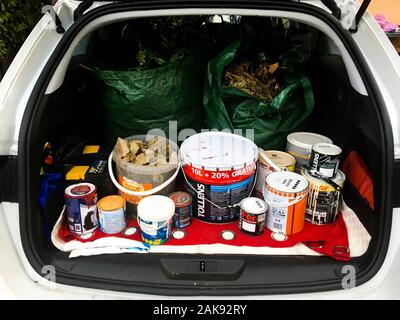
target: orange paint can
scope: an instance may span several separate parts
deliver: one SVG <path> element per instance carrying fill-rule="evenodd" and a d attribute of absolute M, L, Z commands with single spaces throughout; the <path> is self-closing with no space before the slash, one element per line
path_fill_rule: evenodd
<path fill-rule="evenodd" d="M 307 202 L 308 186 L 308 181 L 302 176 L 296 173 L 285 171 L 281 171 L 272 173 L 266 177 L 263 192 L 264 198 L 268 205 L 268 209 L 266 221 L 266 227 L 275 233 L 289 235 L 297 233 L 303 230 L 305 218 L 305 214 Z"/>

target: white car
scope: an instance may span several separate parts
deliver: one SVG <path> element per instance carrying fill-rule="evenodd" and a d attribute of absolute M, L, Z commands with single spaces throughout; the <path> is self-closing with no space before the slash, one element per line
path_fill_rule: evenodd
<path fill-rule="evenodd" d="M 149 1 L 91 1 L 59 0 L 55 7 L 46 7 L 44 15 L 23 45 L 0 84 L 0 298 L 67 299 L 141 298 L 216 297 L 311 299 L 400 299 L 400 191 L 400 58 L 385 34 L 366 10 L 370 1 L 365 1 L 361 7 L 357 1 L 345 0 L 217 1 Z M 76 67 L 93 47 L 93 35 L 100 27 L 140 17 L 155 17 L 172 15 L 254 16 L 284 18 L 308 26 L 317 37 L 308 43 L 315 51 L 309 67 L 315 98 L 315 106 L 312 118 L 314 129 L 330 137 L 345 150 L 357 150 L 369 168 L 374 182 L 375 210 L 370 209 L 356 192 L 345 193 L 345 201 L 356 214 L 371 237 L 366 251 L 346 262 L 318 255 L 274 254 L 234 254 L 210 253 L 206 254 L 166 253 L 105 255 L 71 258 L 47 242 L 38 205 L 40 171 L 43 146 L 48 139 L 66 134 L 73 129 L 92 129 L 100 125 L 93 100 L 94 93 L 85 72 Z M 63 203 L 59 198 L 49 209 L 53 218 L 59 216 Z"/>

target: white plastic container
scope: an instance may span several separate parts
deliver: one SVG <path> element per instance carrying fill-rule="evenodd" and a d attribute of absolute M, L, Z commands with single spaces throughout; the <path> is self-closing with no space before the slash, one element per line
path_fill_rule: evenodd
<path fill-rule="evenodd" d="M 296 160 L 296 171 L 300 171 L 301 167 L 304 165 L 308 165 L 311 153 L 312 147 L 314 144 L 321 143 L 328 143 L 332 144 L 332 140 L 325 136 L 319 134 L 308 132 L 295 132 L 287 135 L 287 144 L 286 151 L 293 156 Z"/>
<path fill-rule="evenodd" d="M 164 243 L 169 237 L 171 233 L 171 229 L 175 212 L 175 204 L 173 200 L 168 197 L 160 195 L 153 195 L 144 198 L 140 201 L 137 207 L 137 217 L 138 223 L 141 229 L 141 233 L 143 242 L 150 245 L 158 245 Z"/>

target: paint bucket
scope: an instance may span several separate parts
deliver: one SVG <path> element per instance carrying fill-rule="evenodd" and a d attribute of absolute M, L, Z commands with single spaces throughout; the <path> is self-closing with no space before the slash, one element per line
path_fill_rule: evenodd
<path fill-rule="evenodd" d="M 302 231 L 304 224 L 305 212 L 307 200 L 308 187 L 308 183 L 306 179 L 300 175 L 292 172 L 282 171 L 278 172 L 272 173 L 266 178 L 263 192 L 264 198 L 268 206 L 268 210 L 266 224 L 268 228 L 275 233 L 290 235 Z"/>
<path fill-rule="evenodd" d="M 153 195 L 143 198 L 139 203 L 137 209 L 137 220 L 141 230 L 141 234 L 143 242 L 150 245 L 158 245 L 163 243 L 170 237 L 173 218 L 175 211 L 175 205 L 172 199 L 168 197 L 160 195 Z"/>
<path fill-rule="evenodd" d="M 172 141 L 160 136 L 157 136 L 164 144 L 168 143 L 171 147 L 178 155 L 177 161 L 163 165 L 154 166 L 146 165 L 138 165 L 117 157 L 114 150 L 109 157 L 108 166 L 110 177 L 113 183 L 118 189 L 120 195 L 126 199 L 127 203 L 127 213 L 132 217 L 136 217 L 137 211 L 137 203 L 144 197 L 154 194 L 167 195 L 171 193 L 175 190 L 175 180 L 180 170 L 179 155 L 179 150 L 177 145 Z M 147 141 L 152 140 L 156 136 L 152 135 L 137 135 L 124 139 L 128 141 L 134 140 Z M 117 179 L 114 175 L 112 163 L 114 159 L 116 166 Z"/>
<path fill-rule="evenodd" d="M 300 172 L 302 165 L 308 165 L 312 148 L 312 145 L 319 143 L 332 143 L 332 140 L 322 135 L 314 133 L 306 132 L 295 132 L 287 135 L 287 144 L 286 151 L 292 155 L 296 160 L 296 171 Z"/>
<path fill-rule="evenodd" d="M 67 187 L 64 194 L 67 216 L 67 221 L 70 231 L 75 234 L 80 235 L 90 234 L 92 232 L 98 227 L 97 208 L 97 191 L 95 185 L 88 183 L 79 183 Z"/>
<path fill-rule="evenodd" d="M 316 177 L 313 177 L 309 171 L 302 169 L 302 175 L 308 180 L 309 188 L 309 193 L 307 203 L 305 219 L 311 223 L 321 225 L 329 224 L 334 222 L 339 212 L 342 201 L 342 195 L 341 188 L 343 188 L 346 177 L 344 173 L 339 170 L 334 178 L 330 179 L 338 186 L 336 187 L 323 180 Z"/>
<path fill-rule="evenodd" d="M 294 172 L 295 168 L 296 160 L 293 156 L 288 153 L 280 151 L 272 150 L 265 151 L 259 150 L 260 155 L 259 156 L 257 176 L 257 181 L 255 187 L 255 195 L 263 200 L 263 189 L 266 177 L 270 174 L 277 171 L 271 164 L 266 161 L 262 155 L 263 152 L 268 158 L 271 161 L 280 169 L 283 171 L 287 171 Z"/>
<path fill-rule="evenodd" d="M 309 166 L 317 171 L 326 177 L 330 178 L 335 177 L 339 167 L 340 163 L 340 156 L 342 152 L 341 148 L 335 145 L 327 143 L 318 143 L 313 145 L 310 158 Z"/>
<path fill-rule="evenodd" d="M 122 232 L 126 227 L 126 218 L 125 214 L 126 206 L 126 202 L 124 198 L 120 196 L 116 195 L 112 195 L 103 198 L 97 203 L 100 226 L 103 233 L 110 234 L 116 234 Z"/>
<path fill-rule="evenodd" d="M 241 211 L 240 214 L 239 229 L 243 232 L 252 235 L 260 235 L 264 232 L 266 223 L 266 214 L 268 207 L 264 200 L 254 197 L 250 197 L 242 200 L 240 204 Z"/>
<path fill-rule="evenodd" d="M 185 189 L 193 196 L 193 212 L 195 216 L 204 221 L 215 223 L 225 223 L 239 219 L 240 210 L 239 206 L 241 201 L 250 195 L 253 189 L 256 169 L 256 164 L 258 157 L 258 147 L 250 140 L 241 136 L 229 133 L 221 132 L 205 132 L 191 136 L 182 143 L 181 148 L 181 152 L 183 164 L 183 170 L 185 181 Z"/>
<path fill-rule="evenodd" d="M 192 196 L 188 193 L 180 191 L 172 193 L 168 196 L 174 201 L 175 205 L 174 226 L 177 228 L 183 228 L 187 227 L 191 224 L 192 210 Z"/>

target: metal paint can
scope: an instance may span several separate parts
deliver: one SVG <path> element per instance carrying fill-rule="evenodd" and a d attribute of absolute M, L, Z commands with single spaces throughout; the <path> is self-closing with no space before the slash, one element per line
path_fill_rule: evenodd
<path fill-rule="evenodd" d="M 263 151 L 270 160 L 283 171 L 287 171 L 294 172 L 295 168 L 296 160 L 293 156 L 288 153 L 281 151 L 271 150 Z M 255 187 L 255 193 L 258 197 L 262 198 L 262 194 L 265 181 L 266 177 L 270 174 L 277 171 L 273 167 L 264 160 L 262 156 L 259 156 L 257 176 L 257 179 Z M 262 152 L 260 149 L 260 154 Z"/>
<path fill-rule="evenodd" d="M 254 197 L 249 197 L 242 200 L 240 204 L 241 211 L 240 213 L 239 228 L 242 232 L 253 235 L 260 235 L 264 232 L 266 223 L 266 214 L 268 207 L 264 200 Z"/>
<path fill-rule="evenodd" d="M 265 201 L 268 205 L 268 210 L 266 222 L 266 226 L 273 232 L 289 235 L 297 233 L 303 230 L 306 205 L 307 201 L 308 183 L 306 179 L 297 173 L 283 171 L 272 173 L 266 178 L 263 193 Z"/>
<path fill-rule="evenodd" d="M 295 132 L 287 135 L 287 144 L 286 151 L 290 154 L 295 157 L 296 161 L 296 171 L 300 173 L 302 165 L 308 165 L 312 148 L 313 145 L 319 143 L 332 143 L 332 140 L 325 136 L 319 134 L 308 132 Z"/>
<path fill-rule="evenodd" d="M 188 193 L 179 191 L 171 194 L 168 196 L 175 202 L 174 226 L 177 228 L 183 228 L 187 227 L 191 224 L 192 210 L 192 196 Z"/>
<path fill-rule="evenodd" d="M 341 148 L 333 144 L 325 143 L 318 143 L 314 145 L 313 144 L 310 159 L 309 166 L 315 169 L 323 175 L 329 178 L 335 177 L 339 167 L 342 150 Z"/>
<path fill-rule="evenodd" d="M 325 181 L 312 176 L 309 171 L 302 169 L 302 175 L 307 179 L 309 186 L 309 193 L 307 202 L 305 220 L 313 224 L 324 225 L 334 223 L 339 212 L 342 201 L 342 194 L 341 189 L 336 188 Z M 338 170 L 337 175 L 331 180 L 342 189 L 346 178 L 342 171 Z"/>
<path fill-rule="evenodd" d="M 79 183 L 67 187 L 64 194 L 67 216 L 67 222 L 71 232 L 78 235 L 84 235 L 93 232 L 98 227 L 97 208 L 97 191 L 95 185 L 88 183 Z"/>
<path fill-rule="evenodd" d="M 110 234 L 116 234 L 122 232 L 126 227 L 126 218 L 125 214 L 126 208 L 126 200 L 122 197 L 118 195 L 112 195 L 103 198 L 97 203 L 100 226 L 103 233 Z"/>

